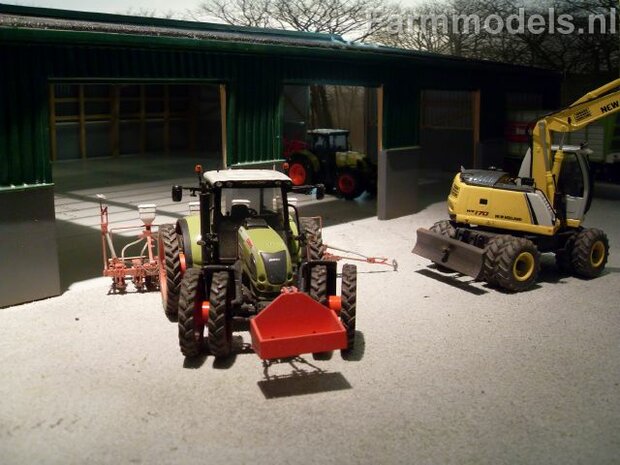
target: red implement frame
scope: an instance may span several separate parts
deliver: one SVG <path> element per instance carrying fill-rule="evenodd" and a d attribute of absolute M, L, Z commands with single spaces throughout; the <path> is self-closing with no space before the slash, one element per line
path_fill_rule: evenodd
<path fill-rule="evenodd" d="M 336 310 L 322 305 L 305 293 L 301 292 L 294 288 L 283 289 L 282 294 L 278 297 L 255 317 L 250 320 L 250 329 L 252 340 L 252 347 L 262 360 L 285 358 L 307 353 L 315 353 L 347 348 L 347 338 L 346 331 L 339 319 Z M 335 301 L 339 299 L 329 299 Z"/>
<path fill-rule="evenodd" d="M 98 196 L 100 200 L 100 218 L 102 237 L 103 276 L 111 277 L 113 281 L 113 290 L 121 292 L 125 291 L 127 285 L 126 280 L 130 279 L 138 291 L 142 291 L 145 287 L 149 290 L 155 290 L 158 284 L 159 268 L 159 258 L 153 254 L 154 240 L 151 224 L 144 224 L 140 226 L 130 226 L 114 228 L 109 228 L 108 207 L 103 196 Z M 113 232 L 132 230 L 141 230 L 136 240 L 124 246 L 119 257 L 116 252 L 112 237 Z M 130 256 L 125 256 L 125 252 L 129 247 L 144 243 L 140 255 Z"/>

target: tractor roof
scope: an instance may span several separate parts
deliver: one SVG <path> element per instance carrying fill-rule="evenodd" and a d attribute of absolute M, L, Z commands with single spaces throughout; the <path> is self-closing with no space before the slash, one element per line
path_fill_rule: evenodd
<path fill-rule="evenodd" d="M 333 135 L 348 134 L 351 132 L 349 130 L 345 129 L 336 129 L 320 128 L 322 129 L 316 129 L 310 130 L 309 129 L 308 134 Z"/>
<path fill-rule="evenodd" d="M 260 183 L 272 181 L 287 182 L 291 182 L 291 179 L 283 173 L 273 170 L 261 169 L 230 169 L 226 170 L 212 170 L 204 173 L 204 178 L 209 184 L 213 185 L 218 182 L 248 183 L 249 184 L 258 182 Z"/>

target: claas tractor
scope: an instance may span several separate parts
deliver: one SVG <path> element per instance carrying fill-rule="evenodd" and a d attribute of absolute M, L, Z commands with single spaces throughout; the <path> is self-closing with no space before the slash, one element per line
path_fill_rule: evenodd
<path fill-rule="evenodd" d="M 164 310 L 169 319 L 178 321 L 180 350 L 187 357 L 195 357 L 201 354 L 205 338 L 210 353 L 217 358 L 231 354 L 233 330 L 250 328 L 253 350 L 263 359 L 279 359 L 307 353 L 320 353 L 339 349 L 346 353 L 353 348 L 355 339 L 356 287 L 356 266 L 344 265 L 342 269 L 341 293 L 337 294 L 337 261 L 325 260 L 320 218 L 300 217 L 297 207 L 288 197 L 291 192 L 308 194 L 314 191 L 318 200 L 324 196 L 324 186 L 294 186 L 290 178 L 283 173 L 269 170 L 227 170 L 202 172 L 202 168 L 197 167 L 198 187 L 174 186 L 172 190 L 173 201 L 181 201 L 184 190 L 199 198 L 199 212 L 159 228 L 160 286 Z"/>
<path fill-rule="evenodd" d="M 348 200 L 355 199 L 366 191 L 376 192 L 377 168 L 365 154 L 350 150 L 349 137 L 349 131 L 341 129 L 316 129 L 308 131 L 308 142 L 290 141 L 284 152 L 285 160 L 285 170 L 290 177 L 294 185 L 303 185 L 318 182 L 324 184 L 327 188 Z"/>
<path fill-rule="evenodd" d="M 491 285 L 512 292 L 528 290 L 536 281 L 539 273 L 541 253 L 554 253 L 558 267 L 563 271 L 586 279 L 598 277 L 605 268 L 609 252 L 608 238 L 601 229 L 583 227 L 584 216 L 591 206 L 593 184 L 586 148 L 553 143 L 553 134 L 560 136 L 580 129 L 595 121 L 620 111 L 620 78 L 587 94 L 566 108 L 542 117 L 533 127 L 531 147 L 524 157 L 517 178 L 501 170 L 463 170 L 454 177 L 447 203 L 449 219 L 437 222 L 429 229 L 420 228 L 417 232 L 417 241 L 413 252 L 433 261 L 440 267 L 459 272 L 487 282 Z"/>

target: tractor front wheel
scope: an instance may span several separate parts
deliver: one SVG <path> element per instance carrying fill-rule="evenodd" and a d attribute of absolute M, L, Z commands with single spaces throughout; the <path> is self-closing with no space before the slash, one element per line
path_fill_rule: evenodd
<path fill-rule="evenodd" d="M 230 354 L 232 346 L 232 323 L 229 308 L 229 276 L 227 272 L 220 271 L 213 274 L 211 283 L 209 303 L 210 303 L 208 326 L 208 341 L 210 352 L 217 358 L 221 358 L 226 357 Z"/>
<path fill-rule="evenodd" d="M 336 182 L 336 185 L 338 193 L 347 200 L 352 200 L 360 196 L 365 190 L 363 183 L 362 177 L 358 171 L 348 169 L 350 170 L 345 170 L 338 174 Z"/>
<path fill-rule="evenodd" d="M 327 270 L 325 266 L 317 266 L 312 269 L 311 273 L 310 292 L 310 297 L 315 300 L 322 305 L 326 306 L 328 305 L 327 286 Z"/>
<path fill-rule="evenodd" d="M 357 269 L 355 265 L 347 264 L 343 266 L 341 288 L 341 304 L 340 319 L 346 331 L 347 337 L 347 348 L 342 351 L 343 355 L 349 352 L 354 348 L 355 339 L 356 317 L 357 274 Z"/>
<path fill-rule="evenodd" d="M 503 241 L 500 246 L 495 260 L 493 264 L 493 274 L 495 277 L 495 282 L 499 287 L 512 292 L 516 292 L 523 291 L 531 287 L 537 279 L 540 267 L 540 254 L 534 244 L 528 239 L 517 237 L 511 237 L 510 240 Z"/>
<path fill-rule="evenodd" d="M 580 277 L 588 279 L 598 277 L 604 269 L 609 255 L 609 244 L 607 236 L 603 231 L 593 228 L 589 228 L 581 231 L 575 236 L 571 254 L 571 264 L 575 274 Z"/>
<path fill-rule="evenodd" d="M 182 278 L 179 254 L 179 246 L 178 237 L 174 225 L 170 224 L 165 224 L 159 227 L 158 251 L 159 263 L 159 282 L 163 308 L 166 316 L 171 321 L 176 321 L 178 315 L 179 295 L 181 282 Z"/>
<path fill-rule="evenodd" d="M 189 358 L 199 356 L 202 350 L 204 329 L 204 324 L 202 320 L 202 304 L 204 300 L 204 278 L 201 270 L 192 268 L 185 273 L 181 282 L 179 303 L 178 308 L 178 318 L 179 340 L 180 348 L 183 355 Z"/>
<path fill-rule="evenodd" d="M 321 226 L 319 218 L 307 217 L 302 217 L 300 220 L 302 231 L 304 232 L 306 239 L 306 255 L 304 258 L 309 261 L 314 260 L 323 260 L 325 251 L 325 247 L 323 243 Z"/>

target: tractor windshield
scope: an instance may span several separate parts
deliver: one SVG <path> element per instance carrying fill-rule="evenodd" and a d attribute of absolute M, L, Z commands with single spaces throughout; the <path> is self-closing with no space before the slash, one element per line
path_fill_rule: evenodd
<path fill-rule="evenodd" d="M 339 151 L 344 151 L 348 150 L 347 136 L 344 134 L 338 134 L 336 135 L 332 135 L 331 138 L 331 144 L 330 144 L 333 149 Z"/>
<path fill-rule="evenodd" d="M 275 229 L 284 229 L 284 220 L 282 194 L 282 189 L 279 187 L 236 187 L 234 188 L 223 188 L 221 196 L 221 213 L 223 217 L 231 217 L 238 221 L 251 217 L 259 217 L 265 219 L 270 226 Z"/>

